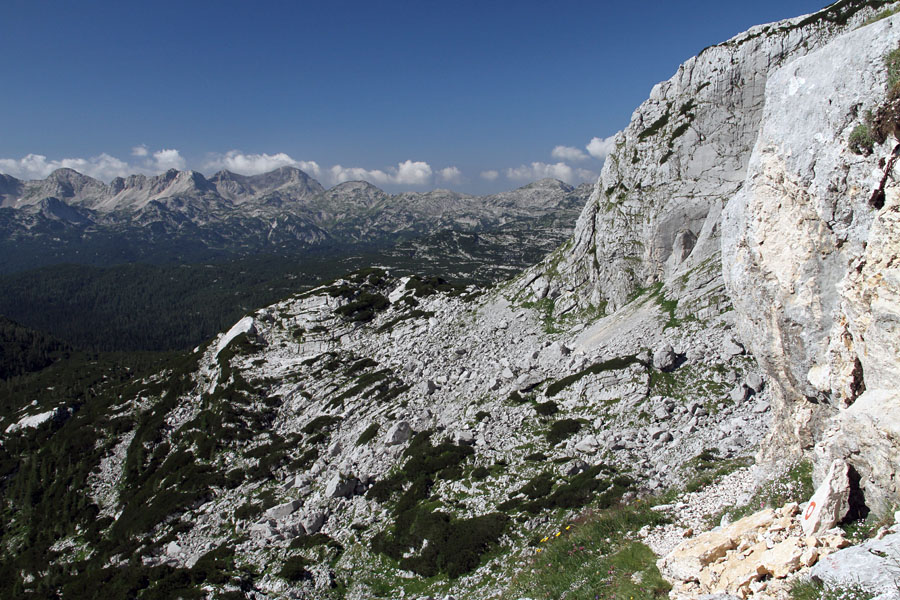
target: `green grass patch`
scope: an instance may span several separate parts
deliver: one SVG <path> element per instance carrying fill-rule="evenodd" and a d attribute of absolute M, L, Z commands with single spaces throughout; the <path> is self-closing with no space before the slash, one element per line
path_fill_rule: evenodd
<path fill-rule="evenodd" d="M 790 597 L 794 600 L 869 600 L 875 597 L 877 594 L 867 590 L 861 586 L 857 585 L 835 586 L 829 586 L 821 582 L 817 582 L 810 580 L 795 580 L 790 587 Z"/>
<path fill-rule="evenodd" d="M 656 567 L 656 557 L 647 546 L 629 539 L 629 533 L 636 531 L 645 525 L 655 525 L 664 522 L 664 518 L 640 503 L 628 507 L 618 506 L 599 511 L 592 511 L 578 518 L 570 525 L 547 531 L 546 535 L 533 543 L 532 554 L 520 563 L 515 574 L 500 597 L 504 600 L 511 600 L 523 597 L 555 599 L 561 598 L 583 600 L 608 599 L 646 600 L 666 598 L 670 587 L 663 579 Z"/>
<path fill-rule="evenodd" d="M 783 506 L 789 502 L 803 502 L 809 499 L 815 491 L 812 479 L 812 463 L 807 460 L 802 460 L 791 467 L 782 475 L 762 485 L 746 505 L 723 511 L 710 517 L 709 522 L 717 525 L 724 513 L 734 521 L 754 513 L 767 507 L 776 508 Z"/>
<path fill-rule="evenodd" d="M 752 457 L 742 457 L 731 459 L 723 459 L 719 457 L 717 449 L 705 449 L 695 457 L 684 464 L 683 468 L 694 472 L 694 475 L 685 486 L 684 491 L 689 493 L 704 488 L 722 477 L 735 471 L 740 468 L 749 466 L 754 463 Z"/>

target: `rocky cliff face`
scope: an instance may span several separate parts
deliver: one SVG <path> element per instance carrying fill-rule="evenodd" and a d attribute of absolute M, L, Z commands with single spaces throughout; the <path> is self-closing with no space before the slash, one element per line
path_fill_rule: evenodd
<path fill-rule="evenodd" d="M 608 311 L 620 308 L 640 289 L 684 275 L 690 278 L 705 261 L 718 261 L 721 208 L 744 184 L 752 148 L 759 134 L 768 76 L 782 65 L 828 43 L 835 36 L 872 15 L 872 6 L 884 3 L 839 2 L 815 14 L 756 27 L 724 43 L 708 48 L 683 64 L 672 78 L 653 87 L 649 98 L 634 112 L 629 126 L 616 136 L 616 147 L 607 160 L 593 195 L 579 218 L 571 251 L 559 262 L 547 262 L 528 273 L 523 283 L 528 284 L 541 275 L 550 285 L 536 287 L 538 295 L 549 294 L 560 308 L 606 306 Z"/>
<path fill-rule="evenodd" d="M 754 28 L 685 62 L 672 79 L 657 85 L 620 134 L 568 247 L 528 272 L 518 281 L 522 293 L 535 299 L 549 298 L 557 316 L 604 308 L 607 313 L 620 309 L 644 290 L 659 284 L 678 316 L 703 316 L 733 302 L 742 337 L 779 389 L 778 415 L 764 455 L 774 458 L 816 449 L 818 477 L 836 455 L 849 459 L 862 476 L 869 503 L 882 513 L 900 498 L 894 483 L 896 451 L 888 441 L 896 429 L 884 409 L 894 406 L 898 349 L 895 261 L 894 136 L 865 157 L 851 152 L 850 135 L 887 96 L 884 56 L 897 46 L 896 21 L 889 18 L 857 30 L 883 3 L 845 1 L 808 16 Z"/>
<path fill-rule="evenodd" d="M 771 454 L 815 448 L 819 464 L 827 468 L 831 458 L 846 458 L 862 477 L 861 485 L 872 508 L 884 514 L 900 497 L 897 485 L 897 449 L 890 440 L 899 432 L 893 416 L 900 407 L 900 289 L 897 264 L 900 235 L 898 227 L 898 191 L 893 169 L 897 140 L 891 136 L 866 156 L 852 153 L 849 141 L 853 130 L 864 123 L 866 111 L 876 111 L 888 96 L 886 57 L 900 42 L 900 19 L 893 17 L 849 33 L 776 72 L 769 79 L 760 133 L 751 156 L 746 184 L 727 204 L 723 221 L 723 261 L 727 287 L 738 312 L 742 336 L 779 389 L 778 417 L 767 450 Z"/>

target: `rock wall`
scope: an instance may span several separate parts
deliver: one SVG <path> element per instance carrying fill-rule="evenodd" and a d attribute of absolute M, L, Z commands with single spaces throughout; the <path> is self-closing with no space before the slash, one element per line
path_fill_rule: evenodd
<path fill-rule="evenodd" d="M 718 259 L 720 243 L 719 217 L 722 206 L 743 186 L 752 149 L 759 132 L 769 74 L 789 61 L 821 47 L 840 33 L 859 24 L 884 2 L 841 1 L 815 14 L 753 28 L 726 42 L 706 49 L 683 64 L 672 78 L 653 87 L 649 98 L 635 112 L 628 127 L 616 136 L 616 148 L 608 157 L 593 195 L 581 215 L 570 247 L 524 274 L 520 287 L 538 299 L 550 295 L 558 313 L 594 306 L 613 312 L 627 303 L 637 290 L 685 276 L 689 281 L 698 271 L 697 267 Z"/>
<path fill-rule="evenodd" d="M 809 55 L 796 59 L 769 77 L 760 133 L 750 159 L 746 183 L 725 207 L 722 224 L 722 255 L 726 286 L 738 313 L 737 321 L 742 337 L 777 388 L 774 427 L 762 455 L 774 458 L 815 448 L 817 480 L 834 458 L 845 458 L 859 473 L 868 506 L 884 514 L 900 497 L 896 481 L 900 455 L 895 442 L 900 429 L 896 416 L 900 407 L 900 228 L 898 222 L 898 187 L 891 172 L 898 141 L 891 136 L 867 157 L 850 152 L 848 141 L 852 131 L 863 122 L 866 111 L 877 109 L 887 96 L 885 55 L 900 44 L 900 17 L 895 17 L 849 32 Z M 874 193 L 884 183 L 883 199 Z"/>
<path fill-rule="evenodd" d="M 900 429 L 897 392 L 900 379 L 900 282 L 897 275 L 898 237 L 898 190 L 890 172 L 899 151 L 892 136 L 866 157 L 849 151 L 849 134 L 887 97 L 884 55 L 898 46 L 898 17 L 866 24 L 887 2 L 842 0 L 814 14 L 754 28 L 685 62 L 671 79 L 657 85 L 620 134 L 569 243 L 517 281 L 519 292 L 536 300 L 548 298 L 554 315 L 618 311 L 642 291 L 662 282 L 665 298 L 678 304 L 674 317 L 706 318 L 734 306 L 741 336 L 773 383 L 777 397 L 773 430 L 761 455 L 767 459 L 815 455 L 817 482 L 835 457 L 847 460 L 860 476 L 868 505 L 882 514 L 900 499 L 896 478 L 900 455 L 894 441 Z"/>

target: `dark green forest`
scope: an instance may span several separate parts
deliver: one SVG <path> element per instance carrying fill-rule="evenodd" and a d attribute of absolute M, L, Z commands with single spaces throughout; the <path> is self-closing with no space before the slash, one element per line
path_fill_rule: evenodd
<path fill-rule="evenodd" d="M 0 276 L 0 314 L 32 329 L 48 333 L 78 349 L 90 351 L 157 351 L 189 349 L 227 328 L 247 312 L 309 288 L 320 281 L 354 269 L 359 258 L 336 259 L 319 257 L 292 259 L 280 257 L 256 257 L 216 263 L 173 265 L 130 264 L 107 267 L 67 264 Z M 28 341 L 23 341 L 20 349 L 28 353 Z"/>
<path fill-rule="evenodd" d="M 13 377 L 40 370 L 52 364 L 57 360 L 68 356 L 71 349 L 68 345 L 52 337 L 25 327 L 4 317 L 0 316 L 0 380 L 5 380 Z"/>

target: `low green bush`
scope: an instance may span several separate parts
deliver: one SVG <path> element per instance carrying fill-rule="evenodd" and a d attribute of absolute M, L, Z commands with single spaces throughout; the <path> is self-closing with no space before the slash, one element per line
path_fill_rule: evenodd
<path fill-rule="evenodd" d="M 808 579 L 797 579 L 790 586 L 790 597 L 794 600 L 869 600 L 878 595 L 858 585 L 829 586 L 820 581 L 815 581 Z"/>
<path fill-rule="evenodd" d="M 548 401 L 543 403 L 535 403 L 535 410 L 539 415 L 544 416 L 551 416 L 559 412 L 559 407 L 554 401 Z"/>
<path fill-rule="evenodd" d="M 300 555 L 295 555 L 288 558 L 284 563 L 279 572 L 279 576 L 289 581 L 294 583 L 306 580 L 312 580 L 313 574 L 306 568 L 310 566 L 309 561 Z"/>
<path fill-rule="evenodd" d="M 545 436 L 550 445 L 554 446 L 578 432 L 582 428 L 582 424 L 579 420 L 573 419 L 561 419 L 553 423 Z"/>
<path fill-rule="evenodd" d="M 596 364 L 592 365 L 581 371 L 568 376 L 557 381 L 549 385 L 546 390 L 547 397 L 552 397 L 581 379 L 589 375 L 596 374 L 612 370 L 618 370 L 626 368 L 630 365 L 641 362 L 636 356 L 632 355 L 624 357 L 616 358 Z"/>
<path fill-rule="evenodd" d="M 356 446 L 361 446 L 366 444 L 375 438 L 381 426 L 377 423 L 373 423 L 360 435 L 356 442 Z"/>
<path fill-rule="evenodd" d="M 471 475 L 473 480 L 482 480 L 486 478 L 490 475 L 490 471 L 487 467 L 483 466 L 476 466 L 472 471 Z"/>
<path fill-rule="evenodd" d="M 858 124 L 851 133 L 848 140 L 848 146 L 851 151 L 857 154 L 864 155 L 868 155 L 872 153 L 875 142 L 874 135 L 871 128 L 868 124 Z"/>

